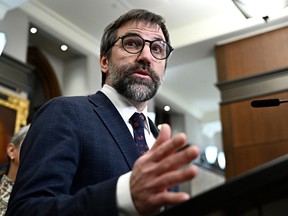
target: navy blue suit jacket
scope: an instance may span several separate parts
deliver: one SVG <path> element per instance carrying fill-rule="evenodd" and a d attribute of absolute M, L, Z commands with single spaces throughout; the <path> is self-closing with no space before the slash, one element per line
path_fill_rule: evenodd
<path fill-rule="evenodd" d="M 116 201 L 116 186 L 119 176 L 130 171 L 135 161 L 139 156 L 130 132 L 117 110 L 108 98 L 102 92 L 88 96 L 64 97 L 54 98 L 44 105 L 39 110 L 22 145 L 19 171 L 10 199 L 7 212 L 7 216 L 37 216 L 47 216 L 56 215 L 63 216 L 74 215 L 109 216 L 118 215 Z M 156 137 L 159 131 L 149 119 L 152 132 Z"/>

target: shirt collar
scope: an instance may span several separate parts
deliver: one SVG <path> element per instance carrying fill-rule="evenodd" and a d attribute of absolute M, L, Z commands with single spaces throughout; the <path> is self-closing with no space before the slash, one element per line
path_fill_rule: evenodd
<path fill-rule="evenodd" d="M 101 90 L 110 100 L 116 108 L 122 117 L 125 122 L 128 123 L 130 118 L 137 110 L 125 97 L 121 95 L 112 87 L 106 84 L 104 84 Z M 150 127 L 148 119 L 148 107 L 146 106 L 142 112 L 144 115 L 146 119 L 145 123 L 145 127 L 150 131 Z"/>

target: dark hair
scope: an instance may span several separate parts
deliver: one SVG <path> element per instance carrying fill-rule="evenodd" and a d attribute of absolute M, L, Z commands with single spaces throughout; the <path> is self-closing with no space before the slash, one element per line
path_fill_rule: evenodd
<path fill-rule="evenodd" d="M 117 36 L 117 30 L 128 22 L 130 21 L 134 21 L 138 22 L 143 21 L 150 23 L 159 25 L 164 35 L 166 42 L 170 44 L 170 42 L 169 33 L 165 24 L 165 21 L 163 17 L 152 12 L 142 9 L 133 9 L 122 15 L 116 20 L 110 24 L 104 29 L 104 33 L 101 40 L 100 51 L 100 57 L 105 56 L 110 57 L 111 53 L 111 47 L 115 41 Z M 105 82 L 106 76 L 106 74 L 102 72 L 102 87 Z"/>

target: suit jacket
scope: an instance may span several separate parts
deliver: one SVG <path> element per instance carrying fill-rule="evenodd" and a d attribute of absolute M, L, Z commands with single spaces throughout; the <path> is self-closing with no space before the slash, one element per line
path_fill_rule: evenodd
<path fill-rule="evenodd" d="M 7 216 L 34 216 L 38 215 L 45 216 L 58 215 L 109 216 L 118 215 L 116 200 L 116 186 L 119 176 L 131 171 L 135 161 L 139 156 L 129 129 L 112 103 L 101 91 L 89 96 L 63 97 L 54 98 L 41 107 L 33 121 L 21 148 L 20 166 L 16 180 L 10 199 L 7 212 Z M 149 118 L 152 132 L 156 138 L 158 130 Z"/>

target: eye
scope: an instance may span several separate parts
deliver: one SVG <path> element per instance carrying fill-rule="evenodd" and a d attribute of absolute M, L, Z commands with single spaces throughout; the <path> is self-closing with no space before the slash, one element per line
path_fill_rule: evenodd
<path fill-rule="evenodd" d="M 165 52 L 166 48 L 166 43 L 162 41 L 154 41 L 151 46 L 151 50 L 154 54 L 155 53 L 161 54 Z"/>
<path fill-rule="evenodd" d="M 123 46 L 125 46 L 125 48 L 129 48 L 129 49 L 133 48 L 137 49 L 142 48 L 143 42 L 141 39 L 141 38 L 133 36 L 129 36 L 131 37 L 126 37 L 123 42 Z"/>

